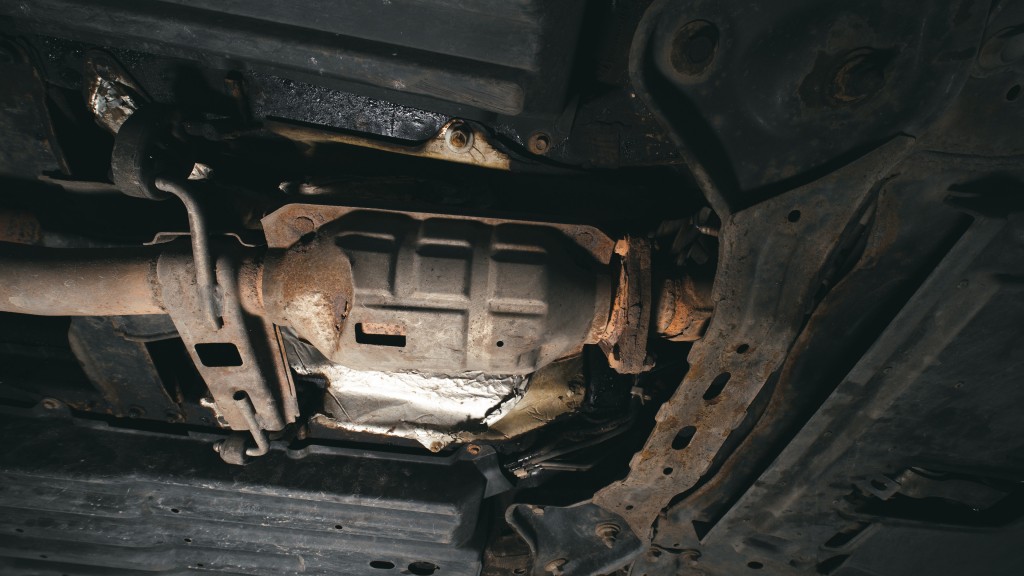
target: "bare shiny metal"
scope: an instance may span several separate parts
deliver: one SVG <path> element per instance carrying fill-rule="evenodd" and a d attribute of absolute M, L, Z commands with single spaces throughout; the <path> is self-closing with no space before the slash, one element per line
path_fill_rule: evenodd
<path fill-rule="evenodd" d="M 288 354 L 292 369 L 300 375 L 327 379 L 324 401 L 325 414 L 315 417 L 318 423 L 331 428 L 412 439 L 435 452 L 460 439 L 460 433 L 472 428 L 486 429 L 510 412 L 525 394 L 529 380 L 528 375 L 489 375 L 477 372 L 448 375 L 424 373 L 412 371 L 392 372 L 352 369 L 327 361 L 311 347 L 297 340 L 294 336 L 286 335 Z"/>

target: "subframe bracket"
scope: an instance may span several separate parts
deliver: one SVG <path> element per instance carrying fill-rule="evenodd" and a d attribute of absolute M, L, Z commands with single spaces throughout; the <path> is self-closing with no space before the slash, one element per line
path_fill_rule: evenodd
<path fill-rule="evenodd" d="M 279 431 L 298 417 L 298 407 L 294 386 L 285 357 L 279 329 L 261 317 L 249 314 L 243 309 L 239 275 L 241 249 L 220 245 L 221 250 L 216 261 L 217 285 L 220 291 L 222 326 L 216 327 L 197 311 L 203 310 L 200 300 L 201 294 L 195 288 L 195 271 L 191 256 L 187 253 L 166 251 L 158 260 L 157 275 L 161 287 L 164 305 L 171 317 L 197 369 L 210 391 L 213 400 L 207 405 L 213 409 L 219 423 L 233 430 L 251 432 L 258 447 L 245 449 L 245 455 L 256 456 L 266 453 L 265 431 Z M 222 453 L 226 460 L 240 460 Z M 234 442 L 237 448 L 245 444 Z"/>

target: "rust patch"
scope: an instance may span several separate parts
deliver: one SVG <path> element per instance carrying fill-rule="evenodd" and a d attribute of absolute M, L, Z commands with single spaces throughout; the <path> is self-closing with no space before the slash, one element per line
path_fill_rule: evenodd
<path fill-rule="evenodd" d="M 596 504 L 623 517 L 637 535 L 648 537 L 653 523 L 673 498 L 688 491 L 703 478 L 731 431 L 742 422 L 748 408 L 773 373 L 782 365 L 804 322 L 804 316 L 818 292 L 820 274 L 828 264 L 847 226 L 859 216 L 873 189 L 912 149 L 913 138 L 899 137 L 831 175 L 732 215 L 722 228 L 721 258 L 714 288 L 715 315 L 704 338 L 694 345 L 688 357 L 691 368 L 673 396 L 659 409 L 655 426 L 642 451 L 632 459 L 627 477 L 600 490 L 593 499 Z M 725 385 L 709 397 L 709 389 L 717 382 Z M 676 442 L 685 431 L 686 443 Z M 791 218 L 796 210 L 802 217 Z"/>
<path fill-rule="evenodd" d="M 597 335 L 597 343 L 607 357 L 611 367 L 619 373 L 628 374 L 640 373 L 654 367 L 647 355 L 647 337 L 651 311 L 651 250 L 649 240 L 641 238 L 626 238 L 616 242 L 614 251 L 619 257 L 619 279 L 607 325 Z"/>
<path fill-rule="evenodd" d="M 0 211 L 0 242 L 8 242 L 22 244 L 37 244 L 41 239 L 41 227 L 39 222 L 33 214 L 25 211 Z"/>
<path fill-rule="evenodd" d="M 262 219 L 261 223 L 270 248 L 289 248 L 306 236 L 328 223 L 335 221 L 350 213 L 364 209 L 352 207 L 308 204 L 289 204 L 280 208 Z M 374 207 L 373 211 L 402 214 L 418 220 L 424 220 L 441 216 L 446 219 L 455 220 L 470 220 L 493 226 L 500 224 L 518 224 L 526 226 L 541 226 L 556 229 L 572 240 L 600 263 L 607 264 L 611 263 L 616 242 L 595 227 L 583 225 L 528 221 L 494 218 L 378 209 Z M 313 228 L 308 228 L 311 221 Z"/>
<path fill-rule="evenodd" d="M 661 282 L 656 313 L 655 327 L 659 335 L 672 341 L 696 341 L 702 336 L 710 319 L 713 308 L 711 301 L 710 286 L 696 282 L 691 276 L 678 279 L 667 279 Z"/>
<path fill-rule="evenodd" d="M 375 149 L 386 152 L 410 156 L 416 156 L 500 170 L 510 170 L 510 160 L 508 155 L 494 147 L 490 142 L 486 133 L 461 120 L 452 120 L 442 127 L 436 136 L 422 143 L 413 145 L 404 145 L 347 133 L 333 132 L 276 121 L 268 121 L 264 124 L 272 132 L 294 141 L 309 145 L 322 144 L 343 144 Z"/>

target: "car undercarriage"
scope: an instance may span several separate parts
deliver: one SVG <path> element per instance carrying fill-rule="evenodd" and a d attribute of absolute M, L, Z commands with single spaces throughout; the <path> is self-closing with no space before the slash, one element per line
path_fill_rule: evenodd
<path fill-rule="evenodd" d="M 39 576 L 177 574 L 424 576 L 943 575 L 1020 573 L 1024 527 L 1024 3 L 962 0 L 822 2 L 353 0 L 349 2 L 27 0 L 0 4 L 0 454 L 0 574 Z"/>

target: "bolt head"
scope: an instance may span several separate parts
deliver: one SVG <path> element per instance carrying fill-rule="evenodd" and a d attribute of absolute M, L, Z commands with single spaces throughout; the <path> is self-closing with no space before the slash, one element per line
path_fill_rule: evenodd
<path fill-rule="evenodd" d="M 467 152 L 472 146 L 473 142 L 473 134 L 469 127 L 461 123 L 456 122 L 449 125 L 444 134 L 444 139 L 447 146 L 452 152 L 461 153 Z"/>
<path fill-rule="evenodd" d="M 529 138 L 527 144 L 531 153 L 540 155 L 547 154 L 551 144 L 550 137 L 548 134 L 541 132 L 534 132 Z"/>
<path fill-rule="evenodd" d="M 564 558 L 559 558 L 548 562 L 545 566 L 545 571 L 550 573 L 555 576 L 559 576 L 562 572 L 562 568 L 568 561 Z"/>

